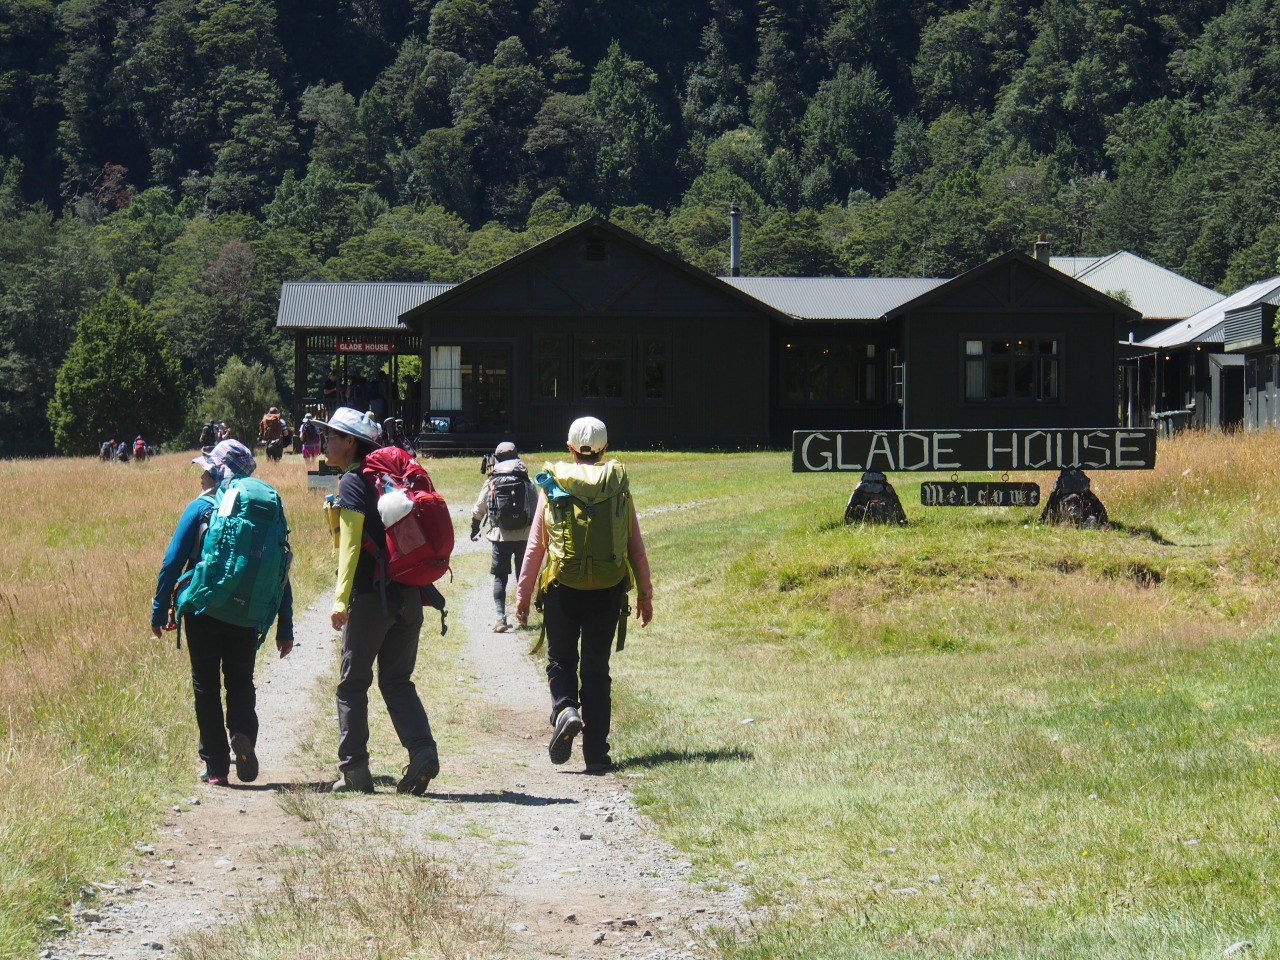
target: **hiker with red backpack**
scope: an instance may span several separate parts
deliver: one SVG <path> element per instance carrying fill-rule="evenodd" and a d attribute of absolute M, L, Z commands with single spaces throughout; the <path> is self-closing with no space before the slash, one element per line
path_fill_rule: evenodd
<path fill-rule="evenodd" d="M 250 475 L 257 469 L 253 456 L 243 444 L 231 438 L 191 461 L 201 467 L 201 493 L 184 509 L 162 561 L 152 606 L 151 631 L 158 640 L 168 629 L 186 633 L 199 738 L 199 754 L 206 768 L 199 778 L 214 786 L 226 786 L 233 757 L 239 781 L 251 782 L 258 777 L 256 693 L 253 677 L 257 651 L 273 621 L 277 621 L 276 646 L 281 659 L 293 649 L 292 594 L 288 576 L 287 524 L 275 489 Z M 223 713 L 222 677 L 225 681 L 226 709 Z"/>
<path fill-rule="evenodd" d="M 552 738 L 547 747 L 552 764 L 564 764 L 570 757 L 574 738 L 581 732 L 586 773 L 603 773 L 613 768 L 608 740 L 611 721 L 611 680 L 608 663 L 616 631 L 621 650 L 629 611 L 626 597 L 634 584 L 636 591 L 636 617 L 644 628 L 652 619 L 652 588 L 648 561 L 625 470 L 616 459 L 602 460 L 608 445 L 606 424 L 590 416 L 573 421 L 566 441 L 574 462 L 547 464 L 534 480 L 541 490 L 517 587 L 517 620 L 525 626 L 536 586 L 547 645 L 547 673 L 552 701 Z"/>
<path fill-rule="evenodd" d="M 368 693 L 376 669 L 378 685 L 396 733 L 409 758 L 397 787 L 398 792 L 423 795 L 440 770 L 438 753 L 427 715 L 412 679 L 423 620 L 423 603 L 443 608 L 443 599 L 432 583 L 446 572 L 454 538 L 448 509 L 416 459 L 397 447 L 379 448 L 380 430 L 373 418 L 350 407 L 339 407 L 325 424 L 327 462 L 343 471 L 335 498 L 339 514 L 337 587 L 331 617 L 332 628 L 342 633 L 342 656 L 337 694 L 339 779 L 332 785 L 332 792 L 374 792 L 369 753 Z"/>
<path fill-rule="evenodd" d="M 495 449 L 489 474 L 473 506 L 470 539 L 475 542 L 481 535 L 481 525 L 487 522 L 489 529 L 486 535 L 492 546 L 490 573 L 493 577 L 492 594 L 497 618 L 493 632 L 505 632 L 511 628 L 505 613 L 507 585 L 513 567 L 518 578 L 537 501 L 537 491 L 513 442 L 503 441 Z"/>

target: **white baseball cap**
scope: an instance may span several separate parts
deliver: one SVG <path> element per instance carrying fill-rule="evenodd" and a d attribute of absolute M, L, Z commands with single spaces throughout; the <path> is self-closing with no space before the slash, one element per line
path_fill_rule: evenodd
<path fill-rule="evenodd" d="M 567 443 L 572 450 L 580 454 L 593 455 L 603 452 L 608 443 L 607 429 L 604 423 L 595 417 L 584 417 L 576 420 L 571 424 L 568 434 Z"/>

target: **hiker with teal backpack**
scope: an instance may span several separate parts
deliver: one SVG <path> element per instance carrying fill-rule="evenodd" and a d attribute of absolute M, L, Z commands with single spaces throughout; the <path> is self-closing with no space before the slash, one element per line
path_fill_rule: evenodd
<path fill-rule="evenodd" d="M 547 750 L 552 764 L 563 764 L 570 758 L 574 738 L 581 732 L 583 757 L 587 773 L 603 773 L 613 768 L 608 739 L 611 721 L 611 682 L 609 660 L 616 633 L 621 650 L 629 611 L 626 598 L 633 585 L 636 589 L 636 616 L 643 628 L 652 620 L 652 589 L 649 566 L 625 470 L 616 459 L 602 460 L 608 445 L 605 423 L 590 416 L 573 421 L 566 441 L 574 462 L 547 464 L 534 481 L 541 488 L 517 587 L 517 620 L 524 627 L 536 589 L 539 595 L 547 648 L 547 673 L 552 701 L 551 723 L 554 731 Z"/>
<path fill-rule="evenodd" d="M 276 647 L 282 659 L 293 649 L 292 591 L 288 576 L 290 558 L 286 522 L 278 494 L 268 484 L 250 476 L 257 466 L 249 450 L 237 440 L 227 439 L 192 461 L 201 467 L 202 492 L 183 511 L 162 562 L 153 603 L 151 629 L 156 639 L 176 628 L 179 646 L 184 628 L 190 660 L 200 755 L 206 766 L 200 778 L 212 785 L 227 785 L 233 756 L 238 779 L 247 784 L 258 777 L 256 693 L 253 676 L 257 651 L 277 616 Z M 226 708 L 223 712 L 222 676 L 225 680 Z"/>

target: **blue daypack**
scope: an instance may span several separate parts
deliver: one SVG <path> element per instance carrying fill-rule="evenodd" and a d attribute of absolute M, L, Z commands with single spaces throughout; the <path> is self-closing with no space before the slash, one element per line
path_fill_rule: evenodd
<path fill-rule="evenodd" d="M 213 496 L 213 506 L 199 561 L 183 579 L 189 579 L 184 589 L 180 583 L 175 612 L 204 614 L 232 625 L 255 628 L 260 644 L 277 616 L 292 559 L 287 524 L 280 496 L 270 484 L 252 477 L 236 477 L 221 483 Z"/>

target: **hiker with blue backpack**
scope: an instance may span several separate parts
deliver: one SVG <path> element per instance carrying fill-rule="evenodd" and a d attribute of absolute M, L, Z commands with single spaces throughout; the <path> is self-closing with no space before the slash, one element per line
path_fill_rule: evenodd
<path fill-rule="evenodd" d="M 543 620 L 547 650 L 547 674 L 552 702 L 551 722 L 553 730 L 548 752 L 552 764 L 565 764 L 571 755 L 574 739 L 580 731 L 586 773 L 605 773 L 613 768 L 608 739 L 611 722 L 611 680 L 608 663 L 616 634 L 619 651 L 623 645 L 629 611 L 627 596 L 634 585 L 636 592 L 636 617 L 644 628 L 652 619 L 652 588 L 648 561 L 624 467 L 615 459 L 603 460 L 608 444 L 606 425 L 592 416 L 573 421 L 566 442 L 574 461 L 550 463 L 534 479 L 541 490 L 517 586 L 517 621 L 524 627 L 536 592 Z"/>
<path fill-rule="evenodd" d="M 338 407 L 322 427 L 326 430 L 326 462 L 343 471 L 334 500 L 338 509 L 337 583 L 330 624 L 343 635 L 340 674 L 337 690 L 339 779 L 330 787 L 332 792 L 374 793 L 369 750 L 368 694 L 375 676 L 393 726 L 409 758 L 397 786 L 397 792 L 423 795 L 441 768 L 427 713 L 413 683 L 425 603 L 443 609 L 444 601 L 432 582 L 447 570 L 453 535 L 448 509 L 413 456 L 396 447 L 380 447 L 380 428 L 370 416 L 351 407 Z M 415 555 L 393 555 L 390 529 L 413 523 Z M 416 524 L 420 502 L 435 525 L 424 534 Z"/>
<path fill-rule="evenodd" d="M 157 640 L 168 630 L 177 630 L 178 645 L 185 630 L 191 667 L 200 756 L 206 767 L 200 778 L 215 787 L 227 785 L 233 757 L 239 781 L 249 783 L 258 777 L 256 693 L 253 677 L 257 651 L 273 621 L 277 621 L 276 646 L 281 659 L 293 649 L 292 593 L 288 575 L 290 560 L 286 522 L 278 494 L 266 483 L 251 476 L 257 464 L 249 450 L 237 440 L 227 439 L 192 461 L 202 468 L 201 493 L 185 507 L 170 541 L 158 576 L 150 627 Z M 223 712 L 222 676 L 225 680 L 226 708 Z"/>
<path fill-rule="evenodd" d="M 492 594 L 497 618 L 492 630 L 499 633 L 508 631 L 511 625 L 506 617 L 506 596 L 508 583 L 513 567 L 518 578 L 537 499 L 537 492 L 514 443 L 505 441 L 498 444 L 493 454 L 488 476 L 473 507 L 470 540 L 475 541 L 481 537 L 481 525 L 487 523 L 489 528 L 486 536 L 491 545 Z"/>

